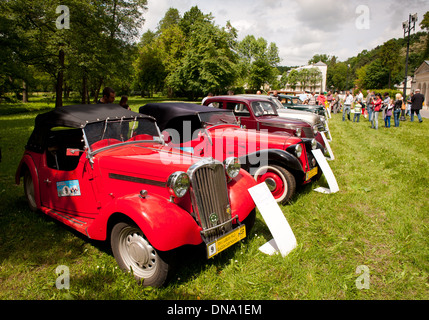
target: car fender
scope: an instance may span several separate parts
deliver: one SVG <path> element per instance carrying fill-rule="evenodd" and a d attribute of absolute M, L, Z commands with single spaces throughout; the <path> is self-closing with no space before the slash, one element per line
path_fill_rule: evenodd
<path fill-rule="evenodd" d="M 231 214 L 233 218 L 237 214 L 240 222 L 244 222 L 243 221 L 255 207 L 253 199 L 248 191 L 248 189 L 256 185 L 256 182 L 250 174 L 244 170 L 240 170 L 239 175 L 230 181 L 229 181 L 227 186 L 228 190 L 231 209 Z"/>
<path fill-rule="evenodd" d="M 24 154 L 24 155 L 19 164 L 15 175 L 15 181 L 16 185 L 20 184 L 21 177 L 23 176 L 24 172 L 24 167 L 27 167 L 32 177 L 34 188 L 34 194 L 37 207 L 40 208 L 41 204 L 40 190 L 39 183 L 39 176 L 35 162 L 33 158 L 28 154 Z"/>
<path fill-rule="evenodd" d="M 276 164 L 281 166 L 287 169 L 293 173 L 299 173 L 303 174 L 303 170 L 302 166 L 297 157 L 284 150 L 278 149 L 265 149 L 252 153 L 248 154 L 239 158 L 243 168 L 251 174 L 258 168 L 261 166 L 271 164 Z"/>
<path fill-rule="evenodd" d="M 155 194 L 149 194 L 143 198 L 138 194 L 131 194 L 115 199 L 104 208 L 102 210 L 99 217 L 88 227 L 87 233 L 90 238 L 101 240 L 106 240 L 107 236 L 109 220 L 115 213 L 120 213 L 126 216 L 137 224 L 151 244 L 158 250 L 167 251 L 185 245 L 197 245 L 201 243 L 202 239 L 200 233 L 202 229 L 196 222 L 192 216 L 178 205 L 166 199 Z"/>

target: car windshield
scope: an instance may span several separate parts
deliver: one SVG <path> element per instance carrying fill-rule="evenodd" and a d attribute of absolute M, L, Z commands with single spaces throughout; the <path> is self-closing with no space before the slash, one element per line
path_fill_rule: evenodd
<path fill-rule="evenodd" d="M 109 120 L 87 124 L 84 128 L 85 136 L 91 152 L 93 152 L 99 149 L 114 145 L 125 143 L 139 141 L 151 141 L 162 142 L 159 130 L 154 121 L 147 119 L 123 119 L 119 120 Z"/>
<path fill-rule="evenodd" d="M 273 103 L 269 101 L 253 101 L 251 105 L 254 113 L 256 117 L 267 115 L 277 115 L 276 109 Z"/>
<path fill-rule="evenodd" d="M 238 124 L 234 115 L 232 111 L 230 112 L 213 112 L 199 113 L 199 117 L 201 122 L 205 124 L 215 125 L 224 124 L 229 124 L 238 125 Z"/>
<path fill-rule="evenodd" d="M 276 109 L 283 109 L 285 108 L 283 104 L 282 104 L 280 100 L 275 97 L 274 96 L 271 100 L 275 106 Z"/>
<path fill-rule="evenodd" d="M 293 97 L 292 100 L 292 104 L 297 105 L 303 104 L 303 102 L 300 98 L 296 97 Z"/>

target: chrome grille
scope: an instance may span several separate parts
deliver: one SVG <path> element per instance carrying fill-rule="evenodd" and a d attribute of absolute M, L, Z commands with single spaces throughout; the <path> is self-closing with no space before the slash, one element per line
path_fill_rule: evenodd
<path fill-rule="evenodd" d="M 188 173 L 191 183 L 191 195 L 193 207 L 198 221 L 200 225 L 203 229 L 202 234 L 206 241 L 210 241 L 232 229 L 232 223 L 224 167 L 222 163 L 216 160 L 210 159 L 203 159 L 189 168 Z"/>
<path fill-rule="evenodd" d="M 314 133 L 312 127 L 303 127 L 302 129 L 305 135 L 305 138 L 312 138 L 314 137 Z"/>
<path fill-rule="evenodd" d="M 324 122 L 320 121 L 316 123 L 316 126 L 319 132 L 327 131 L 325 130 L 325 126 Z"/>

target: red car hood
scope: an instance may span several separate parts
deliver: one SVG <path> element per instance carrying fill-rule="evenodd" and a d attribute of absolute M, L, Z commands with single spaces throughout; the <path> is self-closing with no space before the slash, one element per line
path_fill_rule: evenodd
<path fill-rule="evenodd" d="M 187 152 L 158 144 L 139 143 L 139 144 L 126 145 L 103 151 L 94 156 L 94 162 L 98 164 L 101 171 L 110 171 L 126 173 L 127 172 L 136 175 L 141 175 L 154 180 L 165 182 L 170 174 L 176 171 L 182 171 L 186 172 L 190 166 L 202 159 Z"/>

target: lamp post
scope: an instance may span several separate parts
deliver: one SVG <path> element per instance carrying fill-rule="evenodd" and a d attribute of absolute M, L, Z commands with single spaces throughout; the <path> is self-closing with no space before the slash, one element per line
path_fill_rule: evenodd
<path fill-rule="evenodd" d="M 410 36 L 412 30 L 415 30 L 415 25 L 418 19 L 417 16 L 417 12 L 413 15 L 409 14 L 409 18 L 408 21 L 403 21 L 402 26 L 404 30 L 404 38 L 407 37 L 407 46 L 406 55 L 405 74 L 404 79 L 403 96 L 404 102 L 405 104 L 407 100 L 406 97 L 407 80 L 408 76 L 408 58 L 409 54 Z M 400 120 L 405 121 L 405 110 L 402 110 Z"/>

